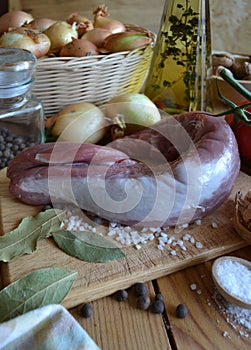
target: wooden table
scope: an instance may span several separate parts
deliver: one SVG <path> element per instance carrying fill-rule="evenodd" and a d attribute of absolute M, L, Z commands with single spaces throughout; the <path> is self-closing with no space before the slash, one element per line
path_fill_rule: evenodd
<path fill-rule="evenodd" d="M 226 321 L 227 316 L 219 311 L 213 298 L 215 290 L 211 275 L 212 260 L 148 283 L 152 298 L 155 293 L 162 293 L 165 299 L 165 312 L 160 316 L 147 311 L 138 310 L 135 306 L 134 298 L 130 294 L 127 302 L 118 302 L 111 296 L 93 302 L 94 313 L 92 318 L 84 319 L 80 316 L 79 307 L 70 310 L 72 314 L 103 350 L 165 350 L 169 349 L 190 350 L 204 349 L 209 350 L 221 350 L 228 349 L 249 350 L 251 345 L 251 335 L 249 330 L 249 338 L 240 335 L 240 328 L 234 329 L 235 323 L 230 324 Z M 186 319 L 178 319 L 175 315 L 175 307 L 181 303 L 185 303 L 190 311 Z M 233 255 L 250 260 L 250 246 L 233 253 Z M 190 289 L 193 284 L 197 286 L 196 290 Z"/>
<path fill-rule="evenodd" d="M 154 314 L 149 311 L 143 311 L 136 308 L 135 300 L 130 291 L 129 298 L 126 302 L 118 302 L 112 295 L 92 302 L 94 313 L 92 317 L 87 319 L 81 317 L 80 308 L 83 300 L 79 300 L 79 306 L 69 310 L 71 313 L 95 341 L 102 350 L 166 350 L 170 349 L 189 350 L 203 349 L 212 350 L 236 349 L 240 350 L 251 349 L 251 331 L 247 336 L 241 334 L 241 329 L 236 323 L 228 321 L 228 316 L 220 310 L 214 298 L 216 292 L 211 275 L 212 260 L 206 262 L 157 279 L 147 283 L 152 299 L 156 293 L 162 293 L 165 300 L 165 310 L 163 314 Z M 64 6 L 61 6 L 62 1 L 47 1 L 9 0 L 9 9 L 23 9 L 37 16 L 49 15 L 54 18 L 61 18 L 70 12 L 76 11 L 79 1 L 65 1 Z M 137 10 L 134 11 L 133 15 L 139 25 L 143 24 L 157 32 L 164 1 L 156 0 L 153 6 L 142 1 L 137 1 Z M 121 1 L 117 3 L 113 1 L 106 1 L 107 6 L 111 8 L 114 15 L 122 14 L 122 10 L 130 9 L 130 1 Z M 175 307 L 181 303 L 185 303 L 190 311 L 185 319 L 178 319 L 175 315 Z M 251 247 L 247 246 L 230 254 L 251 260 Z M 86 1 L 85 6 L 89 11 L 96 5 L 96 1 Z M 129 13 L 123 12 L 122 21 L 126 15 L 129 19 Z M 147 17 L 149 26 L 142 22 Z M 195 290 L 191 289 L 192 285 L 196 286 Z M 48 11 L 48 2 L 50 6 L 50 11 Z M 143 12 L 139 13 L 140 8 Z M 135 10 L 135 1 L 133 5 Z"/>

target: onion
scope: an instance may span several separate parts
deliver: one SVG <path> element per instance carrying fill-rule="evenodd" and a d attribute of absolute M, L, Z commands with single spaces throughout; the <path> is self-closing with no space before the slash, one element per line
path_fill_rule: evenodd
<path fill-rule="evenodd" d="M 115 126 L 119 126 L 125 134 L 129 134 L 145 128 L 151 126 L 162 119 L 159 111 L 155 104 L 145 95 L 140 93 L 126 93 L 114 97 L 107 102 L 105 109 L 105 114 L 108 118 L 112 119 Z M 116 132 L 116 134 L 120 134 L 117 128 L 113 128 Z"/>
<path fill-rule="evenodd" d="M 41 32 L 43 32 L 56 22 L 57 21 L 49 18 L 45 18 L 41 17 L 42 18 L 36 18 L 26 25 L 24 26 L 27 28 L 29 28 L 37 30 Z"/>
<path fill-rule="evenodd" d="M 59 53 L 60 58 L 61 57 L 81 57 L 85 56 L 98 55 L 99 53 L 96 46 L 91 42 L 85 39 L 77 39 L 73 38 L 73 40 L 69 43 L 62 47 Z"/>
<path fill-rule="evenodd" d="M 107 7 L 103 6 L 105 5 L 101 5 L 93 12 L 94 16 L 94 28 L 103 28 L 108 30 L 112 32 L 113 33 L 123 32 L 127 30 L 126 29 L 125 25 L 121 22 L 117 20 L 110 18 L 109 19 L 109 15 L 107 11 Z"/>
<path fill-rule="evenodd" d="M 57 53 L 61 50 L 60 49 L 68 43 L 72 41 L 72 38 L 78 38 L 78 33 L 75 24 L 71 25 L 64 21 L 57 21 L 57 22 L 44 31 L 44 32 L 49 38 L 51 42 L 51 45 L 50 52 Z"/>
<path fill-rule="evenodd" d="M 67 19 L 67 23 L 71 24 L 72 25 L 73 23 L 77 23 L 77 24 L 81 23 L 90 22 L 90 21 L 87 17 L 83 16 L 78 13 L 74 12 L 76 13 L 71 13 Z"/>
<path fill-rule="evenodd" d="M 131 51 L 135 49 L 144 47 L 148 45 L 152 42 L 152 38 L 150 37 L 149 33 L 142 33 L 135 31 L 126 32 L 111 34 L 110 36 L 106 37 L 103 43 L 102 50 L 106 53 L 114 53 L 124 51 Z"/>
<path fill-rule="evenodd" d="M 29 14 L 23 11 L 14 10 L 3 14 L 0 18 L 0 35 L 7 31 L 11 28 L 16 28 L 21 27 L 26 23 L 28 23 L 32 21 L 33 19 L 32 15 Z"/>
<path fill-rule="evenodd" d="M 39 58 L 47 54 L 50 48 L 50 39 L 43 33 L 30 29 L 21 27 L 12 30 L 3 34 L 0 38 L 0 47 L 7 48 L 16 48 L 25 49 L 31 52 L 38 58 Z"/>
<path fill-rule="evenodd" d="M 62 109 L 56 116 L 51 117 L 55 119 L 55 123 L 51 131 L 52 135 L 59 137 L 58 141 L 65 141 L 87 143 L 96 143 L 100 141 L 104 136 L 106 132 L 107 122 L 104 113 L 98 107 L 91 103 L 84 102 L 80 102 L 75 104 L 69 105 Z"/>
<path fill-rule="evenodd" d="M 93 23 L 87 18 L 83 16 L 82 16 L 78 13 L 73 13 L 68 17 L 67 22 L 67 23 L 72 24 L 76 23 L 77 25 L 78 36 L 80 37 L 85 33 L 93 29 Z"/>
<path fill-rule="evenodd" d="M 99 48 L 103 46 L 104 40 L 107 37 L 112 34 L 109 30 L 102 28 L 94 28 L 93 30 L 86 32 L 82 37 L 81 35 L 81 39 L 85 39 L 90 41 L 91 42 L 96 45 L 97 48 Z"/>

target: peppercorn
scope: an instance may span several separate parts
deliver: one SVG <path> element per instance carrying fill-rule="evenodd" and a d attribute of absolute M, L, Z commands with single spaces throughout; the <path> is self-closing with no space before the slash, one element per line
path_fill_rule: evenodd
<path fill-rule="evenodd" d="M 155 295 L 155 300 L 161 300 L 159 301 L 164 302 L 164 298 L 162 294 L 158 293 Z"/>
<path fill-rule="evenodd" d="M 163 313 L 164 309 L 164 303 L 160 300 L 154 300 L 151 306 L 151 311 L 154 313 L 158 314 Z"/>
<path fill-rule="evenodd" d="M 93 309 L 91 304 L 89 303 L 87 303 L 83 305 L 81 309 L 81 313 L 84 318 L 88 318 L 92 316 L 93 314 Z"/>
<path fill-rule="evenodd" d="M 151 302 L 149 297 L 146 295 L 140 295 L 142 296 L 138 297 L 137 301 L 137 305 L 139 309 L 143 310 L 147 310 L 149 307 Z"/>
<path fill-rule="evenodd" d="M 0 170 L 5 167 L 9 165 L 7 164 L 19 153 L 24 149 L 30 146 L 34 145 L 34 144 L 31 137 L 21 136 L 15 136 L 12 132 L 5 128 L 1 128 L 0 131 Z"/>
<path fill-rule="evenodd" d="M 119 302 L 124 301 L 128 299 L 128 292 L 125 290 L 120 290 L 116 292 L 115 296 L 116 298 Z"/>
<path fill-rule="evenodd" d="M 188 313 L 188 310 L 185 304 L 179 304 L 176 308 L 176 315 L 177 317 L 182 319 L 186 317 Z"/>
<path fill-rule="evenodd" d="M 147 286 L 143 283 L 140 282 L 135 284 L 133 290 L 134 288 L 134 294 L 136 297 L 140 297 L 141 296 L 146 295 L 148 294 L 148 290 Z"/>

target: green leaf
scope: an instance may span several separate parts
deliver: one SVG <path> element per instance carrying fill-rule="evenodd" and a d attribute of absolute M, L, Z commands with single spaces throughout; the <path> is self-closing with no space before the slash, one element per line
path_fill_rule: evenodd
<path fill-rule="evenodd" d="M 90 262 L 107 262 L 122 258 L 125 256 L 121 249 L 116 246 L 115 244 L 98 234 L 87 232 L 77 231 L 73 234 L 69 231 L 60 231 L 52 234 L 53 237 L 58 246 L 66 253 L 79 259 Z"/>
<path fill-rule="evenodd" d="M 30 273 L 18 280 L 12 283 L 0 291 L 0 322 L 3 322 L 37 308 L 50 304 L 56 304 L 61 302 L 65 297 L 69 291 L 76 277 L 77 272 L 59 268 L 45 268 Z"/>
<path fill-rule="evenodd" d="M 29 254 L 36 250 L 37 242 L 40 239 L 45 238 L 51 235 L 51 233 L 56 231 L 59 229 L 62 219 L 64 215 L 64 211 L 53 209 L 49 209 L 39 213 L 33 217 L 27 217 L 23 219 L 17 228 L 11 231 L 0 237 L 0 260 L 5 262 L 9 261 L 15 257 L 26 253 Z"/>

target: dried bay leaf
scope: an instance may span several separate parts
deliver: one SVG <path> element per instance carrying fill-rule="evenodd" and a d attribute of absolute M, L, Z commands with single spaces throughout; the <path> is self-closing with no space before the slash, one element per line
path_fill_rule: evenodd
<path fill-rule="evenodd" d="M 15 257 L 24 254 L 30 254 L 36 250 L 37 242 L 40 239 L 45 238 L 51 235 L 51 233 L 57 231 L 59 228 L 64 215 L 64 211 L 59 210 L 55 209 L 48 209 L 48 210 L 41 212 L 36 215 L 32 217 L 27 217 L 23 219 L 17 228 L 7 233 L 0 237 L 0 261 L 8 262 Z"/>
<path fill-rule="evenodd" d="M 79 231 L 75 231 L 74 234 L 69 231 L 59 231 L 52 234 L 53 237 L 58 246 L 66 253 L 71 256 L 78 258 L 78 259 L 90 262 L 107 262 L 115 260 L 124 257 L 125 255 L 122 250 L 118 247 L 112 242 L 106 239 L 100 235 L 95 233 Z"/>
<path fill-rule="evenodd" d="M 34 271 L 28 274 L 16 281 L 12 283 L 0 291 L 0 322 L 6 321 L 19 315 L 43 306 L 50 304 L 58 304 L 63 300 L 69 291 L 77 275 L 77 272 L 60 268 L 46 268 Z"/>

